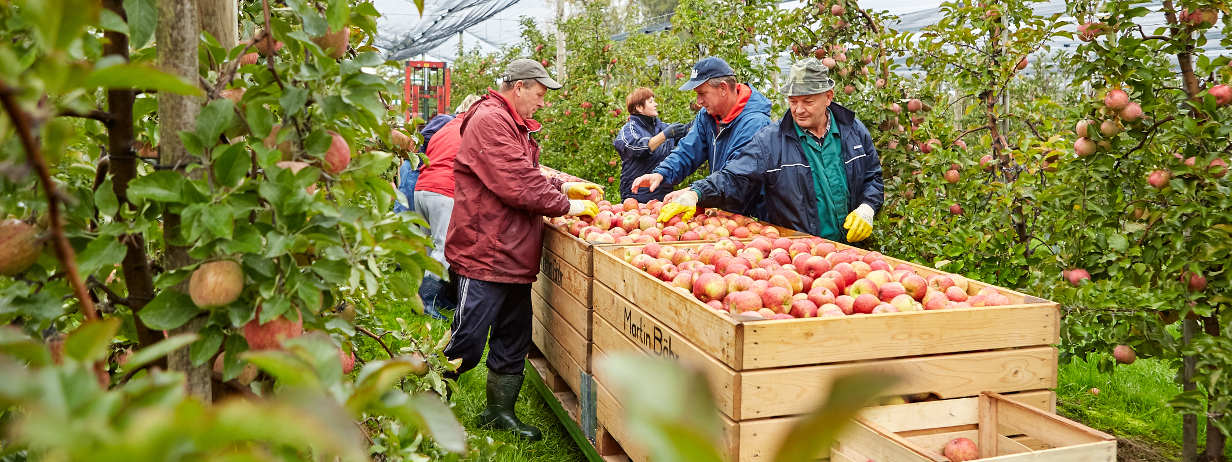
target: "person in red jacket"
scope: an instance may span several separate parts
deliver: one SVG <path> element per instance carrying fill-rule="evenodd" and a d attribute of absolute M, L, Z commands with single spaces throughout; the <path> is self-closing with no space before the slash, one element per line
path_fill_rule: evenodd
<path fill-rule="evenodd" d="M 582 199 L 600 187 L 589 183 L 566 183 L 543 176 L 539 169 L 540 147 L 531 135 L 542 127 L 531 116 L 544 105 L 545 91 L 561 87 L 536 60 L 520 59 L 511 62 L 503 73 L 499 92 L 491 90 L 462 117 L 460 146 L 454 162 L 454 206 L 445 243 L 445 255 L 452 271 L 459 275 L 458 306 L 453 320 L 451 338 L 443 353 L 449 358 L 462 360 L 453 378 L 475 367 L 488 346 L 487 406 L 480 416 L 480 425 L 511 430 L 521 437 L 534 440 L 542 438 L 539 429 L 519 421 L 513 409 L 521 388 L 525 358 L 531 342 L 531 284 L 539 273 L 544 216 L 581 215 L 594 216 L 598 211 L 596 203 Z"/>
<path fill-rule="evenodd" d="M 412 209 L 419 212 L 427 220 L 433 246 L 430 256 L 448 269 L 448 264 L 444 257 L 446 236 L 454 204 L 454 161 L 461 142 L 460 128 L 463 118 L 455 117 L 435 131 L 427 143 L 426 154 L 428 161 L 418 177 L 411 200 L 414 205 Z M 440 310 L 453 310 L 456 303 L 449 289 L 456 289 L 456 277 L 451 277 L 448 284 L 436 275 L 425 272 L 424 278 L 419 289 L 419 294 L 424 306 L 425 313 L 438 319 L 445 319 Z M 456 109 L 455 114 L 464 114 L 480 97 L 476 95 L 468 95 Z"/>

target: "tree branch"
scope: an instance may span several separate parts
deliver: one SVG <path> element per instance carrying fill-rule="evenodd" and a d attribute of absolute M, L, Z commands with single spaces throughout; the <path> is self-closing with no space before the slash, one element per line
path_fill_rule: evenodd
<path fill-rule="evenodd" d="M 131 308 L 132 306 L 127 298 L 121 297 L 113 291 L 102 282 L 92 275 L 87 277 L 87 282 L 93 287 L 100 289 L 105 293 L 113 303 L 129 307 Z"/>
<path fill-rule="evenodd" d="M 367 329 L 361 326 L 355 325 L 356 329 L 362 333 L 376 340 L 392 359 L 395 355 L 382 339 L 381 337 L 376 335 Z"/>
<path fill-rule="evenodd" d="M 58 117 L 71 117 L 95 120 L 108 125 L 113 123 L 114 119 L 110 113 L 99 110 L 92 110 L 84 112 L 79 112 L 71 110 L 64 110 L 55 115 Z"/>
<path fill-rule="evenodd" d="M 961 133 L 956 137 L 955 136 L 955 140 L 959 140 L 971 133 L 983 130 L 990 129 L 989 125 L 983 125 L 973 128 L 969 129 Z"/>
<path fill-rule="evenodd" d="M 51 229 L 57 256 L 64 268 L 77 298 L 80 300 L 82 311 L 87 320 L 98 320 L 98 313 L 78 272 L 75 261 L 75 253 L 68 241 L 63 229 L 63 219 L 59 210 L 60 195 L 51 179 L 50 170 L 32 133 L 32 125 L 28 114 L 20 108 L 14 97 L 14 89 L 5 82 L 0 80 L 0 100 L 13 123 L 27 156 L 28 162 L 34 166 L 40 179 L 43 191 L 47 198 Z"/>
<path fill-rule="evenodd" d="M 269 39 L 269 44 L 270 56 L 266 57 L 267 66 L 279 87 L 286 90 L 274 66 L 273 57 L 276 53 L 276 42 L 272 33 L 269 0 L 262 0 L 264 21 L 265 27 L 260 37 L 254 37 L 253 42 L 264 39 Z"/>

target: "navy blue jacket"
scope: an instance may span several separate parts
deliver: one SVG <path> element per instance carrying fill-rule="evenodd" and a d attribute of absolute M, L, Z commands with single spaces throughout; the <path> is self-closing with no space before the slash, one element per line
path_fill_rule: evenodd
<path fill-rule="evenodd" d="M 631 193 L 631 187 L 633 180 L 642 175 L 649 173 L 664 160 L 676 145 L 677 139 L 668 138 L 655 150 L 649 150 L 649 139 L 660 133 L 670 125 L 655 117 L 634 114 L 613 140 L 613 145 L 621 158 L 620 192 L 622 200 L 631 197 L 642 203 L 655 199 L 662 201 L 674 184 L 663 184 L 652 193 L 644 187 L 639 193 Z"/>
<path fill-rule="evenodd" d="M 664 177 L 663 184 L 670 185 L 678 184 L 700 167 L 703 162 L 709 162 L 711 172 L 718 172 L 737 155 L 738 151 L 763 127 L 771 123 L 771 102 L 750 86 L 751 94 L 742 112 L 729 124 L 719 127 L 714 117 L 704 109 L 700 111 L 694 121 L 693 128 L 676 146 L 654 171 Z M 757 215 L 752 208 L 741 207 L 728 210 L 749 215 Z M 753 201 L 749 205 L 756 206 L 759 201 Z"/>
<path fill-rule="evenodd" d="M 811 167 L 804 153 L 789 111 L 778 123 L 766 126 L 723 169 L 691 185 L 699 194 L 699 206 L 739 210 L 764 190 L 764 218 L 769 222 L 814 235 L 820 234 L 817 200 Z M 842 155 L 848 186 L 848 213 L 862 204 L 867 204 L 879 212 L 884 201 L 882 172 L 878 155 L 868 130 L 852 111 L 833 102 L 830 107 L 842 141 Z"/>

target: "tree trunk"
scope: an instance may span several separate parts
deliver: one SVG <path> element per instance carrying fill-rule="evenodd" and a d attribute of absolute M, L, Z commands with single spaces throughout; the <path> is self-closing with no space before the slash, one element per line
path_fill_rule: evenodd
<path fill-rule="evenodd" d="M 1214 410 L 1210 408 L 1210 403 L 1213 397 L 1208 396 L 1208 415 L 1206 427 L 1206 460 L 1210 462 L 1223 462 L 1227 460 L 1223 457 L 1226 444 L 1226 437 L 1219 429 L 1217 425 L 1220 416 L 1216 415 Z M 1218 313 L 1218 311 L 1210 316 L 1203 318 L 1203 323 L 1204 331 L 1207 335 L 1217 337 L 1221 336 L 1221 328 Z"/>
<path fill-rule="evenodd" d="M 111 119 L 107 126 L 110 169 L 113 190 L 122 206 L 127 203 L 127 191 L 129 183 L 136 177 L 136 155 L 133 149 L 134 138 L 133 111 L 135 92 L 129 89 L 117 89 L 107 91 L 108 109 Z M 148 328 L 137 315 L 140 311 L 154 296 L 153 278 L 146 251 L 143 234 L 128 234 L 121 238 L 126 247 L 126 253 L 121 266 L 127 291 L 126 297 L 133 316 L 140 347 L 147 347 L 163 338 L 160 334 Z M 119 56 L 128 61 L 129 45 L 127 34 L 109 31 L 104 34 L 105 42 L 104 55 Z M 126 17 L 121 0 L 105 0 L 105 7 L 122 18 Z M 158 366 L 166 367 L 165 360 L 160 360 Z"/>
<path fill-rule="evenodd" d="M 1197 461 L 1197 416 L 1193 414 L 1183 414 L 1183 427 L 1182 460 L 1188 462 Z M 1195 389 L 1194 377 L 1196 358 L 1190 354 L 1183 357 L 1182 386 L 1183 391 L 1187 392 Z M 1183 322 L 1183 345 L 1187 348 L 1191 343 L 1193 335 L 1197 328 L 1197 321 L 1187 317 Z"/>
<path fill-rule="evenodd" d="M 213 36 L 221 45 L 225 49 L 229 50 L 238 44 L 238 24 L 236 0 L 198 0 L 197 9 L 202 30 Z"/>
<path fill-rule="evenodd" d="M 158 66 L 164 71 L 178 76 L 195 85 L 198 81 L 198 40 L 200 28 L 196 1 L 174 0 L 158 0 Z M 161 165 L 183 171 L 186 166 L 199 160 L 186 150 L 178 135 L 182 131 L 193 131 L 202 102 L 198 97 L 161 93 L 158 97 L 160 148 L 159 160 Z M 189 350 L 186 346 L 168 355 L 169 369 L 186 373 L 188 394 L 207 402 L 212 399 L 210 368 L 208 364 L 194 367 L 189 356 Z M 186 247 L 168 244 L 165 259 L 166 269 L 177 269 L 193 263 Z M 164 216 L 164 235 L 167 242 L 178 241 L 180 233 L 180 216 L 169 213 Z M 185 326 L 175 329 L 173 333 L 196 332 L 206 320 L 203 316 L 188 322 Z M 179 290 L 186 291 L 187 280 L 178 286 Z"/>

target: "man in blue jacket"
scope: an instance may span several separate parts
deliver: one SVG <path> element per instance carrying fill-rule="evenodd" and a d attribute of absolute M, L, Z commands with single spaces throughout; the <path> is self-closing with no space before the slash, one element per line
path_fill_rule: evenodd
<path fill-rule="evenodd" d="M 725 208 L 741 207 L 764 190 L 765 218 L 772 223 L 840 242 L 856 243 L 870 237 L 875 213 L 880 209 L 884 197 L 881 165 L 869 131 L 851 110 L 833 102 L 835 82 L 828 76 L 828 69 L 816 59 L 808 58 L 792 66 L 783 90 L 791 108 L 779 123 L 766 126 L 722 169 L 682 190 L 670 194 L 658 220 L 665 221 L 678 213 L 692 214 L 697 205 Z"/>
<path fill-rule="evenodd" d="M 678 184 L 700 167 L 703 162 L 709 162 L 711 172 L 719 172 L 759 130 L 770 123 L 771 104 L 763 95 L 749 86 L 738 82 L 731 67 L 719 57 L 708 57 L 695 64 L 690 80 L 681 85 L 680 90 L 694 90 L 697 95 L 697 103 L 703 107 L 694 120 L 693 129 L 679 141 L 674 149 L 651 173 L 643 175 L 633 181 L 630 192 L 637 193 L 644 187 L 653 192 L 662 184 L 671 185 Z M 756 206 L 762 201 L 757 200 L 748 202 L 748 207 L 740 207 L 732 210 L 748 215 L 759 216 Z"/>

